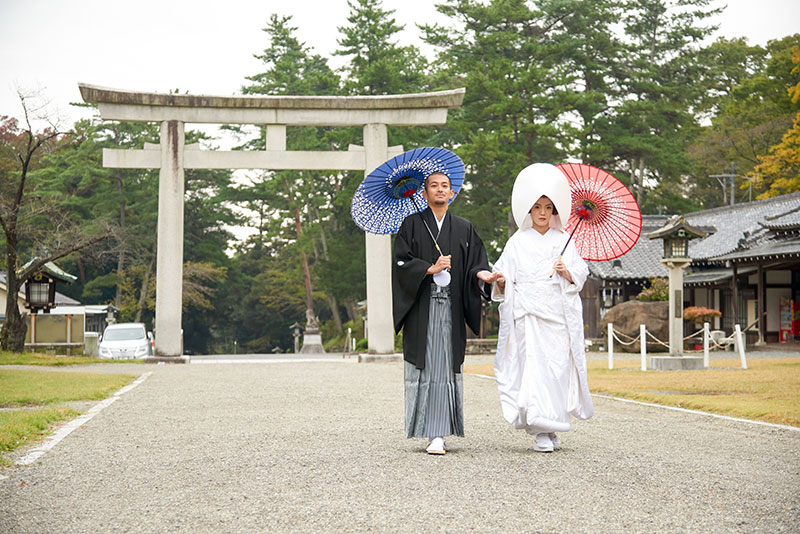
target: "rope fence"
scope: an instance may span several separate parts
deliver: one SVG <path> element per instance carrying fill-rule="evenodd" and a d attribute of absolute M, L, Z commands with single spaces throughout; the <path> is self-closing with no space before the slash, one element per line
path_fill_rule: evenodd
<path fill-rule="evenodd" d="M 683 342 L 702 336 L 703 344 L 703 349 L 690 349 L 683 351 L 689 353 L 696 353 L 703 352 L 703 368 L 709 368 L 709 354 L 711 350 L 721 349 L 726 351 L 732 344 L 739 353 L 742 369 L 747 369 L 743 332 L 750 330 L 758 321 L 757 319 L 743 330 L 737 323 L 732 334 L 723 338 L 712 336 L 709 323 L 704 323 L 703 328 L 683 338 Z M 614 341 L 624 346 L 629 346 L 640 341 L 641 371 L 647 371 L 647 345 L 660 345 L 669 349 L 669 344 L 659 339 L 653 334 L 647 330 L 645 325 L 641 323 L 638 337 L 633 337 L 614 329 L 613 323 L 608 323 L 608 366 L 609 370 L 614 370 Z"/>

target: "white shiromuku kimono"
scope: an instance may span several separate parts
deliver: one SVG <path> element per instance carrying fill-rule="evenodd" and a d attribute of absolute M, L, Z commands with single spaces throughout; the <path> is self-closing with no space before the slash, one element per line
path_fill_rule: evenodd
<path fill-rule="evenodd" d="M 501 301 L 498 346 L 494 365 L 504 418 L 516 428 L 525 430 L 530 433 L 570 431 L 570 415 L 583 419 L 591 418 L 594 410 L 587 383 L 582 306 L 579 293 L 589 274 L 588 268 L 571 241 L 562 258 L 573 279 L 571 283 L 556 273 L 550 278 L 554 264 L 568 236 L 552 227 L 544 235 L 529 227 L 517 231 L 508 241 L 493 270 L 503 272 L 506 282 L 504 291 L 493 285 L 492 300 Z"/>

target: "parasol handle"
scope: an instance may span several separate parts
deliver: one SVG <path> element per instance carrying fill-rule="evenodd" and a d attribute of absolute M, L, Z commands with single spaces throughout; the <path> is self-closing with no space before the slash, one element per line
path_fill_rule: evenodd
<path fill-rule="evenodd" d="M 577 223 L 573 229 L 570 235 L 561 252 L 558 257 L 557 261 L 560 261 L 569 243 L 578 227 L 584 218 L 581 214 Z M 551 273 L 550 278 L 552 278 L 555 272 L 555 268 Z"/>
<path fill-rule="evenodd" d="M 420 217 L 429 234 L 433 241 L 437 251 L 439 252 L 440 256 L 443 256 L 443 253 L 440 248 L 436 239 L 427 223 L 421 214 L 421 211 L 414 198 L 412 194 L 409 197 L 417 210 L 417 213 Z"/>

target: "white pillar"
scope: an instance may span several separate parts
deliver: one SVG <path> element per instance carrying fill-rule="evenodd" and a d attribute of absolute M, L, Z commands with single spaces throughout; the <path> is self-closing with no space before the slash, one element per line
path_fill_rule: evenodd
<path fill-rule="evenodd" d="M 709 356 L 710 334 L 710 324 L 707 322 L 705 322 L 703 328 L 704 335 L 703 336 L 704 368 L 709 368 Z"/>
<path fill-rule="evenodd" d="M 745 341 L 739 324 L 735 324 L 735 336 L 736 346 L 740 356 L 741 365 L 742 369 L 748 369 L 747 365 L 745 353 Z"/>
<path fill-rule="evenodd" d="M 608 366 L 609 370 L 613 370 L 614 366 L 614 362 L 613 361 L 614 357 L 613 348 L 613 340 L 614 342 L 613 333 L 613 324 L 609 322 L 607 326 L 608 334 L 608 348 L 607 346 L 608 354 Z"/>
<path fill-rule="evenodd" d="M 268 125 L 266 128 L 266 145 L 265 147 L 267 151 L 286 151 L 286 125 Z"/>
<path fill-rule="evenodd" d="M 683 355 L 683 269 L 691 263 L 688 261 L 671 259 L 662 261 L 669 271 L 669 350 L 671 355 Z"/>
<path fill-rule="evenodd" d="M 647 371 L 646 348 L 646 325 L 640 323 L 640 371 Z"/>
<path fill-rule="evenodd" d="M 159 178 L 157 251 L 157 271 L 155 333 L 155 352 L 157 356 L 182 356 L 181 334 L 182 322 L 182 279 L 183 245 L 184 181 L 184 123 L 177 121 L 163 121 L 161 125 L 160 145 L 161 159 Z"/>
<path fill-rule="evenodd" d="M 389 235 L 377 235 L 366 232 L 366 274 L 368 323 L 367 327 L 368 349 L 370 353 L 389 354 L 394 353 L 394 337 L 392 307 L 391 274 L 391 239 Z M 388 145 L 387 128 L 385 124 L 366 124 L 363 129 L 363 134 L 366 163 L 365 177 L 388 159 Z"/>

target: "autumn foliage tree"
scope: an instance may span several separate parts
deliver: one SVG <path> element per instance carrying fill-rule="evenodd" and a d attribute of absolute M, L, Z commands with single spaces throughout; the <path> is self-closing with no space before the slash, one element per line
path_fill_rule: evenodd
<path fill-rule="evenodd" d="M 3 231 L 7 297 L 4 322 L 0 334 L 0 349 L 18 352 L 23 350 L 27 327 L 16 298 L 22 286 L 46 263 L 63 257 L 100 241 L 106 237 L 110 230 L 98 220 L 84 226 L 75 224 L 64 210 L 60 209 L 56 198 L 39 195 L 31 177 L 32 173 L 40 164 L 42 157 L 56 149 L 61 133 L 52 124 L 36 132 L 31 122 L 39 118 L 35 100 L 19 91 L 24 117 L 22 126 L 17 119 L 6 116 L 0 117 L 0 225 Z M 27 262 L 28 256 L 33 257 L 34 262 Z"/>
<path fill-rule="evenodd" d="M 800 191 L 800 110 L 795 116 L 792 127 L 784 134 L 780 143 L 770 148 L 769 154 L 757 157 L 761 163 L 754 168 L 754 175 L 771 183 L 768 190 L 757 197 L 760 199 Z M 792 61 L 794 65 L 791 74 L 800 77 L 800 46 L 794 46 L 792 50 Z M 787 90 L 792 102 L 796 105 L 800 104 L 800 81 Z"/>

